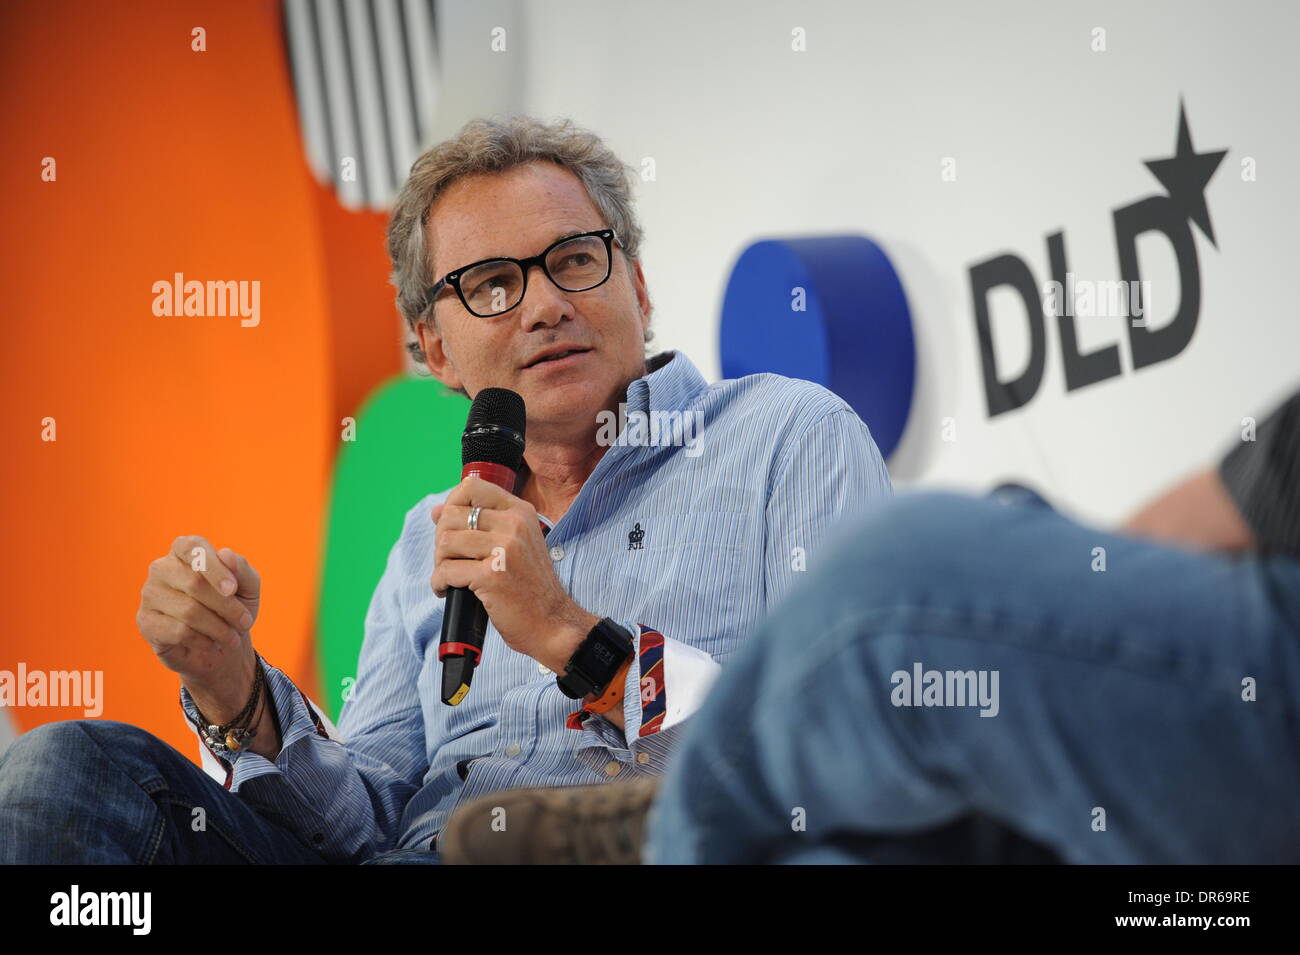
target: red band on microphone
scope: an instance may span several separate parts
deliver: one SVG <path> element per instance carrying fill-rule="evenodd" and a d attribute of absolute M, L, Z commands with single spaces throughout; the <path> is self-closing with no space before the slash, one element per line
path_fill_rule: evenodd
<path fill-rule="evenodd" d="M 462 475 L 462 480 L 471 475 L 475 475 L 509 492 L 513 493 L 517 478 L 517 472 L 503 465 L 489 462 L 469 462 L 463 466 Z"/>
<path fill-rule="evenodd" d="M 439 658 L 440 660 L 448 656 L 463 656 L 472 653 L 474 657 L 476 667 L 481 658 L 481 649 L 471 644 L 455 642 L 440 643 L 439 650 Z"/>

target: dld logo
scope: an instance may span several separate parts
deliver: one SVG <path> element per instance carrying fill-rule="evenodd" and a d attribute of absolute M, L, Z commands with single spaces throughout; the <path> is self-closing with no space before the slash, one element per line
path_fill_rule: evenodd
<path fill-rule="evenodd" d="M 1180 106 L 1179 130 L 1175 157 L 1144 162 L 1168 192 L 1149 196 L 1112 211 L 1122 287 L 1133 291 L 1119 297 L 1130 320 L 1126 324 L 1134 371 L 1177 356 L 1188 344 L 1197 326 L 1200 306 L 1199 265 L 1191 222 L 1215 245 L 1215 239 L 1203 191 L 1228 150 L 1195 153 L 1184 109 Z M 1073 309 L 1063 305 L 1060 293 L 1042 295 L 1028 264 L 1016 254 L 1005 253 L 970 266 L 969 274 L 989 417 L 1020 408 L 1032 399 L 1041 383 L 1047 358 L 1045 312 L 1051 311 L 1056 319 L 1067 392 L 1120 375 L 1119 345 L 1114 343 L 1087 353 L 1080 353 Z M 1137 237 L 1152 232 L 1163 234 L 1170 241 L 1177 263 L 1179 298 L 1172 320 L 1155 330 L 1144 320 L 1146 316 L 1137 250 Z M 996 365 L 989 301 L 990 290 L 1006 285 L 1022 297 L 1029 332 L 1030 356 L 1023 373 L 1003 380 Z M 1046 236 L 1052 281 L 1046 288 L 1056 290 L 1073 287 L 1062 231 Z"/>

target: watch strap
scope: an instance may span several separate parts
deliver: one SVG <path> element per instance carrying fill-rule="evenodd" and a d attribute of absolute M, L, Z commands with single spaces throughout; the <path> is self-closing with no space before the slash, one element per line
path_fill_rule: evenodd
<path fill-rule="evenodd" d="M 629 656 L 620 667 L 609 682 L 601 696 L 594 701 L 584 704 L 583 710 L 591 714 L 602 714 L 621 704 L 624 696 L 626 676 L 633 658 Z"/>

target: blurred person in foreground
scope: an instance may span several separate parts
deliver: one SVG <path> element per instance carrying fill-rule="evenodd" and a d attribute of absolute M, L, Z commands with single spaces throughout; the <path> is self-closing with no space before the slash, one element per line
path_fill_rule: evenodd
<path fill-rule="evenodd" d="M 1213 467 L 1198 472 L 1153 501 L 1114 533 L 1075 524 L 1021 490 L 997 500 L 938 494 L 905 495 L 853 525 L 821 568 L 800 583 L 724 669 L 663 778 L 591 789 L 523 789 L 467 804 L 451 818 L 442 842 L 444 862 L 859 863 L 1300 863 L 1300 758 L 1296 741 L 1300 695 L 1300 396 L 1297 392 Z M 491 812 L 509 821 L 504 832 L 488 826 Z M 964 702 L 945 694 L 949 686 L 967 688 Z"/>

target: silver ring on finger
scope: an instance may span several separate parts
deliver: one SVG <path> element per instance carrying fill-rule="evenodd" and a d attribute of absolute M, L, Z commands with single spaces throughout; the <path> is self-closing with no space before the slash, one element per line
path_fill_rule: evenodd
<path fill-rule="evenodd" d="M 481 506 L 475 506 L 471 508 L 468 517 L 468 529 L 473 530 L 477 530 L 478 528 L 479 518 L 482 508 Z"/>

